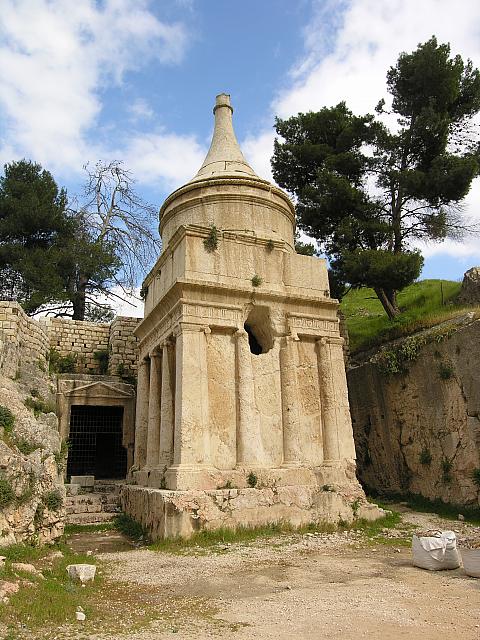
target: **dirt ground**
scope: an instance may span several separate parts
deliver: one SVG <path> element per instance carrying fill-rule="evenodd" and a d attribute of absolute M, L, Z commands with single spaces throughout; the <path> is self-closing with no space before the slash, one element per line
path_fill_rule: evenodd
<path fill-rule="evenodd" d="M 442 572 L 428 572 L 412 567 L 410 548 L 395 546 L 395 540 L 373 546 L 358 533 L 350 532 L 345 534 L 311 535 L 226 546 L 214 552 L 199 549 L 195 555 L 173 555 L 141 549 L 128 549 L 124 542 L 109 538 L 88 541 L 100 551 L 109 581 L 128 582 L 131 586 L 132 599 L 152 603 L 160 617 L 140 632 L 129 631 L 128 612 L 125 613 L 125 635 L 129 640 L 230 638 L 234 640 L 335 639 L 365 639 L 480 640 L 480 581 L 466 576 L 462 569 Z M 434 515 L 406 512 L 403 517 L 405 530 L 386 535 L 410 535 L 413 527 L 455 529 L 458 538 L 480 535 L 480 530 L 461 522 L 445 521 Z M 81 636 L 90 640 L 120 639 L 119 633 Z M 88 542 L 80 536 L 73 544 L 80 548 Z M 118 541 L 127 550 L 111 551 Z"/>

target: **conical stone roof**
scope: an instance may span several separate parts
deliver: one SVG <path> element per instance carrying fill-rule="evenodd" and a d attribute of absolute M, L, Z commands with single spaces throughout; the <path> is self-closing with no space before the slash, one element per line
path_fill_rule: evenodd
<path fill-rule="evenodd" d="M 233 176 L 260 179 L 245 159 L 239 146 L 233 127 L 232 119 L 233 109 L 230 103 L 230 95 L 222 93 L 216 96 L 216 103 L 213 111 L 215 119 L 214 131 L 209 151 L 201 167 L 196 175 L 189 183 L 207 179 L 229 177 Z"/>
<path fill-rule="evenodd" d="M 202 165 L 194 177 L 167 197 L 160 210 L 160 233 L 165 248 L 179 227 L 193 226 L 209 228 L 214 224 L 218 229 L 243 230 L 250 238 L 251 234 L 285 241 L 289 251 L 293 251 L 293 243 L 294 209 L 291 201 L 285 192 L 268 181 L 259 177 L 245 159 L 240 148 L 233 129 L 232 118 L 233 109 L 230 103 L 230 95 L 222 93 L 216 96 L 214 111 L 215 125 L 210 148 Z"/>

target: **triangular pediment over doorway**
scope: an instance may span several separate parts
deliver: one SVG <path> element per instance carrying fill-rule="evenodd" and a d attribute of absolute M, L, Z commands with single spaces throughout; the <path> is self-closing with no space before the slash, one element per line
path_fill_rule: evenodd
<path fill-rule="evenodd" d="M 101 398 L 131 399 L 135 393 L 120 389 L 117 385 L 100 381 L 95 381 L 74 388 L 65 392 L 65 396 L 72 398 L 76 397 Z"/>

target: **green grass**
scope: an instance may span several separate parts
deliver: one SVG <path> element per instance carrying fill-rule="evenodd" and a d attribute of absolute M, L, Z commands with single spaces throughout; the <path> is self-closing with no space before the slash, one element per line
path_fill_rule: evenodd
<path fill-rule="evenodd" d="M 158 611 L 151 599 L 151 594 L 138 585 L 132 593 L 131 585 L 124 583 L 112 583 L 103 577 L 102 567 L 93 556 L 74 552 L 66 544 L 38 547 L 19 544 L 0 549 L 0 554 L 6 556 L 5 566 L 0 572 L 0 580 L 16 581 L 23 580 L 20 590 L 9 597 L 8 603 L 0 602 L 0 624 L 6 625 L 10 638 L 50 638 L 53 629 L 66 625 L 63 637 L 77 637 L 79 624 L 74 618 L 78 606 L 82 607 L 86 615 L 86 621 L 80 625 L 86 636 L 92 632 L 110 632 L 114 634 L 118 631 L 123 633 L 133 631 L 162 616 L 162 611 Z M 68 564 L 84 563 L 98 565 L 95 580 L 84 587 L 79 583 L 70 579 L 66 570 Z M 24 572 L 14 571 L 11 566 L 12 562 L 29 562 L 42 572 L 44 578 Z M 59 549 L 63 557 L 49 559 L 48 554 Z"/>
<path fill-rule="evenodd" d="M 147 540 L 148 536 L 146 531 L 141 524 L 136 521 L 125 513 L 120 513 L 114 517 L 112 524 L 114 528 L 132 540 L 138 540 L 142 539 Z"/>
<path fill-rule="evenodd" d="M 389 508 L 388 501 L 397 502 L 405 502 L 409 508 L 415 511 L 426 513 L 434 513 L 448 520 L 458 520 L 458 514 L 462 514 L 467 522 L 476 526 L 480 526 L 480 508 L 454 504 L 446 503 L 439 499 L 434 500 L 430 500 L 418 494 L 388 494 L 387 500 L 385 508 Z"/>
<path fill-rule="evenodd" d="M 91 533 L 111 531 L 115 528 L 112 522 L 102 522 L 104 523 L 90 524 L 66 524 L 64 530 L 64 534 L 67 536 L 74 534 L 81 533 Z"/>
<path fill-rule="evenodd" d="M 341 523 L 338 526 L 332 523 L 312 523 L 297 527 L 284 523 L 274 523 L 259 527 L 239 527 L 235 529 L 223 528 L 211 531 L 205 530 L 195 533 L 188 539 L 179 537 L 160 540 L 150 545 L 150 549 L 156 551 L 177 554 L 186 554 L 203 550 L 219 551 L 215 547 L 231 544 L 248 544 L 263 539 L 283 537 L 287 539 L 293 535 L 300 535 L 308 533 L 326 534 L 353 529 L 362 531 L 367 539 L 381 542 L 381 531 L 386 528 L 395 528 L 401 521 L 400 514 L 393 512 L 376 521 L 370 522 L 362 519 L 356 520 L 351 524 Z"/>
<path fill-rule="evenodd" d="M 31 574 L 22 574 L 32 585 L 21 589 L 10 596 L 8 604 L 0 603 L 0 621 L 7 625 L 20 624 L 25 625 L 27 629 L 34 629 L 45 626 L 59 625 L 73 620 L 77 606 L 82 606 L 87 613 L 92 613 L 95 607 L 95 599 L 101 587 L 101 578 L 96 579 L 94 584 L 82 589 L 80 584 L 71 581 L 66 572 L 66 565 L 78 563 L 95 563 L 93 557 L 75 553 L 63 544 L 52 547 L 37 547 L 19 544 L 1 549 L 0 553 L 7 558 L 4 569 L 0 573 L 0 577 L 11 581 L 16 576 L 11 567 L 11 562 L 31 562 L 43 571 L 44 579 Z M 64 556 L 49 563 L 42 562 L 52 550 L 60 550 Z"/>
<path fill-rule="evenodd" d="M 353 353 L 373 347 L 393 339 L 408 335 L 454 317 L 467 310 L 471 310 L 476 308 L 456 305 L 455 299 L 460 291 L 461 283 L 445 280 L 423 280 L 406 288 L 398 294 L 398 302 L 402 312 L 399 317 L 392 321 L 389 320 L 376 296 L 372 289 L 351 290 L 342 300 L 341 309 L 345 316 L 350 339 L 350 348 Z M 442 287 L 443 289 L 443 305 L 442 302 Z"/>

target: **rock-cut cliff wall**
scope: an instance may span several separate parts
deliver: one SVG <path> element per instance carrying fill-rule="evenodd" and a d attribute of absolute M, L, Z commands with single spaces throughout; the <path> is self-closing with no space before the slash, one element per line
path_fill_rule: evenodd
<path fill-rule="evenodd" d="M 426 332 L 386 346 L 366 362 L 349 370 L 348 375 L 349 394 L 358 462 L 359 477 L 365 485 L 380 492 L 413 493 L 458 504 L 478 505 L 480 492 L 480 319 L 470 312 L 461 322 L 444 324 Z"/>

